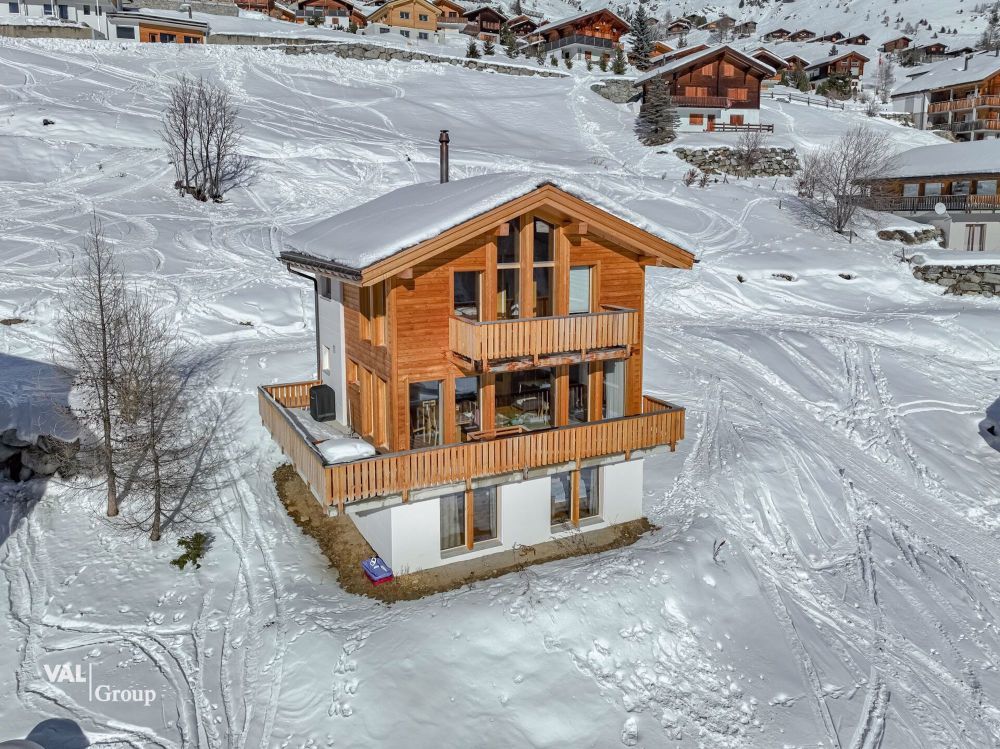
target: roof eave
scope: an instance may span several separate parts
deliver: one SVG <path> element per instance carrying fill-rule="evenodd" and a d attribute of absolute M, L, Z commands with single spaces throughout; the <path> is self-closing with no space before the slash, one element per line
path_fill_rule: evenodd
<path fill-rule="evenodd" d="M 289 268 L 293 266 L 300 269 L 328 274 L 356 283 L 361 282 L 362 274 L 360 270 L 342 265 L 338 263 L 293 250 L 287 250 L 280 253 L 279 260 Z"/>

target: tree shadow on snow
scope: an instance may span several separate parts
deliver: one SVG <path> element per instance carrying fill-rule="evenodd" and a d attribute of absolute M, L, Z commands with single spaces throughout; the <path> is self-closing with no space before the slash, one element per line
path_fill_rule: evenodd
<path fill-rule="evenodd" d="M 48 435 L 67 442 L 79 437 L 79 428 L 69 409 L 69 395 L 75 374 L 70 370 L 40 361 L 0 353 L 0 544 L 1 546 L 45 491 L 50 477 L 32 470 L 25 464 L 23 448 L 36 444 L 36 435 Z M 22 477 L 29 477 L 24 481 L 18 481 Z"/>
<path fill-rule="evenodd" d="M 1000 452 L 1000 397 L 994 403 L 987 407 L 984 420 L 980 422 L 979 427 L 980 434 L 989 446 Z"/>
<path fill-rule="evenodd" d="M 90 742 L 78 724 L 70 719 L 47 719 L 35 726 L 25 739 L 35 743 L 44 749 L 84 749 L 90 746 Z"/>

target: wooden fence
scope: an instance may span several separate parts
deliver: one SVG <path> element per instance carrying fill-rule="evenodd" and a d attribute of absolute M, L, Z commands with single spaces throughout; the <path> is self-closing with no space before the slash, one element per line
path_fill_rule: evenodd
<path fill-rule="evenodd" d="M 262 422 L 313 493 L 322 503 L 329 504 L 328 480 L 323 458 L 312 442 L 312 438 L 291 419 L 286 410 L 290 408 L 309 407 L 309 388 L 318 383 L 317 381 L 278 385 L 262 386 L 258 388 L 258 404 Z"/>
<path fill-rule="evenodd" d="M 768 91 L 768 98 L 773 99 L 786 99 L 797 102 L 805 103 L 809 106 L 817 106 L 829 109 L 834 109 L 845 110 L 844 102 L 840 102 L 826 98 L 811 97 L 804 94 L 798 94 L 790 92 L 784 92 L 776 94 L 772 91 Z"/>

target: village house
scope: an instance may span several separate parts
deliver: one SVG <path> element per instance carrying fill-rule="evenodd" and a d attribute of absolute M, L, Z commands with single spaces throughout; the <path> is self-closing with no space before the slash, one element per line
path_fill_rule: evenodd
<path fill-rule="evenodd" d="M 443 159 L 442 182 L 407 186 L 292 234 L 279 258 L 291 271 L 315 281 L 318 377 L 299 383 L 261 386 L 258 399 L 262 420 L 319 502 L 332 514 L 348 515 L 375 551 L 399 575 L 634 521 L 642 516 L 643 462 L 652 452 L 674 447 L 684 436 L 684 409 L 643 393 L 643 314 L 646 267 L 691 268 L 693 257 L 669 231 L 593 192 L 559 180 L 518 174 L 489 174 L 448 183 Z"/>
<path fill-rule="evenodd" d="M 529 53 L 556 54 L 564 58 L 575 58 L 610 57 L 614 49 L 621 45 L 620 38 L 630 30 L 630 25 L 606 7 L 591 11 L 586 11 L 540 26 L 529 38 L 528 49 Z"/>
<path fill-rule="evenodd" d="M 787 39 L 792 34 L 789 30 L 782 28 L 778 28 L 769 31 L 762 36 L 763 41 L 779 41 Z"/>
<path fill-rule="evenodd" d="M 818 37 L 812 40 L 814 42 L 821 42 L 836 43 L 845 39 L 845 35 L 839 31 L 835 31 Z"/>
<path fill-rule="evenodd" d="M 441 11 L 438 17 L 438 28 L 448 28 L 461 30 L 465 25 L 464 13 L 466 8 L 453 0 L 433 0 L 433 4 Z"/>
<path fill-rule="evenodd" d="M 772 82 L 780 81 L 785 71 L 792 67 L 792 63 L 772 50 L 766 47 L 760 47 L 750 51 L 750 56 L 766 65 L 774 70 L 774 74 L 766 80 Z"/>
<path fill-rule="evenodd" d="M 657 61 L 665 55 L 669 55 L 676 51 L 674 47 L 663 41 L 658 40 L 653 42 L 652 49 L 650 53 L 650 60 Z"/>
<path fill-rule="evenodd" d="M 300 0 L 294 5 L 295 11 L 294 21 L 298 23 L 314 23 L 346 29 L 353 23 L 358 27 L 364 27 L 367 22 L 367 18 L 364 7 L 346 0 Z"/>
<path fill-rule="evenodd" d="M 809 60 L 803 68 L 810 81 L 817 84 L 833 75 L 843 75 L 857 81 L 864 73 L 864 66 L 870 59 L 855 51 L 851 50 L 845 52 L 841 51 L 833 53 L 819 59 Z"/>
<path fill-rule="evenodd" d="M 762 81 L 775 75 L 775 70 L 767 64 L 728 45 L 707 47 L 692 54 L 673 57 L 636 78 L 636 83 L 642 85 L 645 94 L 653 78 L 662 77 L 668 85 L 680 119 L 680 132 L 712 131 L 729 131 L 759 129 L 773 130 L 773 125 L 760 124 L 760 92 Z"/>
<path fill-rule="evenodd" d="M 483 6 L 465 12 L 464 17 L 466 24 L 462 32 L 481 39 L 498 37 L 503 26 L 508 21 L 507 17 L 489 6 Z"/>
<path fill-rule="evenodd" d="M 124 11 L 108 12 L 106 16 L 110 39 L 142 42 L 188 44 L 204 44 L 210 31 L 208 22 L 193 19 L 192 14 L 162 10 L 154 10 L 142 8 Z"/>
<path fill-rule="evenodd" d="M 541 23 L 530 17 L 525 15 L 521 15 L 513 18 L 508 21 L 508 27 L 512 33 L 519 37 L 527 37 L 536 32 Z"/>
<path fill-rule="evenodd" d="M 361 33 L 367 35 L 395 33 L 405 38 L 427 41 L 433 39 L 438 40 L 438 20 L 442 11 L 428 0 L 390 0 L 384 4 L 373 9 L 367 9 L 366 24 Z"/>
<path fill-rule="evenodd" d="M 721 14 L 718 18 L 707 22 L 699 27 L 701 30 L 712 31 L 722 31 L 732 29 L 737 21 L 725 14 Z"/>
<path fill-rule="evenodd" d="M 118 11 L 114 2 L 91 0 L 11 0 L 10 2 L 0 3 L 0 24 L 8 17 L 49 18 L 74 23 L 79 23 L 88 26 L 96 32 L 98 37 L 107 36 L 108 28 L 106 13 Z"/>
<path fill-rule="evenodd" d="M 671 36 L 678 36 L 687 33 L 691 30 L 692 24 L 687 20 L 682 18 L 670 20 L 664 27 L 667 34 Z"/>
<path fill-rule="evenodd" d="M 796 42 L 802 42 L 810 40 L 816 36 L 815 32 L 806 29 L 802 29 L 790 34 L 787 38 L 789 41 Z"/>
<path fill-rule="evenodd" d="M 907 36 L 898 36 L 883 43 L 880 48 L 880 51 L 888 53 L 901 51 L 909 47 L 913 40 Z"/>
<path fill-rule="evenodd" d="M 891 97 L 894 111 L 909 113 L 916 128 L 947 130 L 960 140 L 978 140 L 1000 136 L 1000 59 L 993 53 L 985 52 L 960 58 L 950 58 L 918 68 L 892 92 Z"/>
<path fill-rule="evenodd" d="M 871 41 L 871 37 L 863 33 L 847 37 L 844 41 L 845 44 L 855 46 L 866 46 Z"/>
<path fill-rule="evenodd" d="M 739 37 L 749 37 L 756 33 L 758 24 L 754 21 L 749 20 L 743 21 L 737 24 L 733 28 L 733 33 Z"/>
<path fill-rule="evenodd" d="M 1000 251 L 1000 200 L 997 189 L 1000 178 L 1000 139 L 993 138 L 988 140 L 930 146 L 908 150 L 895 157 L 888 171 L 877 179 L 870 181 L 871 197 L 862 200 L 866 207 L 899 215 L 918 222 L 933 225 L 942 230 L 947 248 L 971 251 Z"/>

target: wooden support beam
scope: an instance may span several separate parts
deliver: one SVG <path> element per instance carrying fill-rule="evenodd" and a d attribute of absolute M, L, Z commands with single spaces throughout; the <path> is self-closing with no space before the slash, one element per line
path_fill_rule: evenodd
<path fill-rule="evenodd" d="M 468 550 L 472 550 L 474 543 L 474 495 L 471 480 L 467 479 L 465 493 L 465 528 L 466 546 Z"/>
<path fill-rule="evenodd" d="M 413 268 L 409 267 L 400 272 L 397 276 L 401 279 L 408 280 L 412 280 L 414 276 Z"/>
<path fill-rule="evenodd" d="M 496 227 L 490 234 L 491 236 L 500 237 L 504 237 L 509 236 L 510 230 L 509 223 L 505 222 Z"/>
<path fill-rule="evenodd" d="M 579 236 L 586 235 L 589 230 L 588 223 L 581 221 L 569 223 L 564 225 L 563 229 L 567 236 Z"/>

